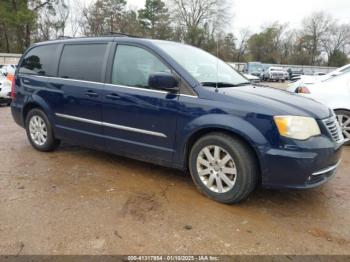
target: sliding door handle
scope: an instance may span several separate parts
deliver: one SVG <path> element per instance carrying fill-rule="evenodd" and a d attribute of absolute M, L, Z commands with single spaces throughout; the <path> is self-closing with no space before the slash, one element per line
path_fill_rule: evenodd
<path fill-rule="evenodd" d="M 95 92 L 90 90 L 86 92 L 85 95 L 89 97 L 98 97 L 99 95 Z"/>
<path fill-rule="evenodd" d="M 109 94 L 105 96 L 107 98 L 105 99 L 116 100 L 120 99 L 120 96 L 116 94 L 112 93 L 114 94 Z"/>

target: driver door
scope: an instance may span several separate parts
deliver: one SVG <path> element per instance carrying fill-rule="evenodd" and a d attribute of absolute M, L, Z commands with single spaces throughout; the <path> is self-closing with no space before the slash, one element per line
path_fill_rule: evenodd
<path fill-rule="evenodd" d="M 106 85 L 103 97 L 103 132 L 105 140 L 105 146 L 111 151 L 118 153 L 137 156 L 147 160 L 152 160 L 171 161 L 173 156 L 177 117 L 178 99 L 178 95 L 159 90 L 150 89 L 148 85 L 148 78 L 152 73 L 163 72 L 171 72 L 171 69 L 162 62 L 160 58 L 150 51 L 140 46 L 130 45 L 118 45 L 112 62 L 111 79 L 110 83 Z"/>

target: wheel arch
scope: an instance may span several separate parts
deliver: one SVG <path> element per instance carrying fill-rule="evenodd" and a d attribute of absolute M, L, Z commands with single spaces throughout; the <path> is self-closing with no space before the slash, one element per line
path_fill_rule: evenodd
<path fill-rule="evenodd" d="M 53 117 L 49 108 L 48 104 L 40 97 L 36 95 L 33 95 L 25 104 L 22 111 L 22 116 L 23 122 L 25 125 L 26 118 L 31 109 L 37 108 L 43 111 L 47 116 L 50 122 L 53 123 Z"/>
<path fill-rule="evenodd" d="M 43 110 L 43 109 L 38 103 L 32 102 L 27 103 L 25 106 L 24 106 L 22 114 L 23 120 L 24 124 L 25 123 L 28 113 L 33 109 L 37 108 Z"/>
<path fill-rule="evenodd" d="M 337 108 L 332 110 L 335 112 L 340 111 L 346 111 L 350 113 L 350 108 Z"/>
<path fill-rule="evenodd" d="M 228 128 L 220 127 L 207 127 L 195 131 L 191 135 L 187 141 L 184 151 L 184 167 L 187 171 L 189 167 L 189 155 L 194 144 L 202 137 L 211 133 L 223 133 L 238 139 L 246 145 L 247 147 L 251 152 L 256 162 L 259 169 L 259 177 L 258 181 L 260 184 L 261 180 L 262 169 L 261 162 L 261 157 L 259 152 L 256 146 L 254 146 L 252 141 L 246 136 L 241 133 Z"/>

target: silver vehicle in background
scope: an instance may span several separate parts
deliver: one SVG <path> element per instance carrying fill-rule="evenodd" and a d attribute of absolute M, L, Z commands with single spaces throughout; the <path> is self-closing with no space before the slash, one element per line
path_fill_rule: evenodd
<path fill-rule="evenodd" d="M 284 82 L 286 79 L 286 72 L 282 69 L 284 68 L 278 67 L 270 67 L 264 72 L 263 76 L 263 80 L 266 81 L 280 81 Z"/>

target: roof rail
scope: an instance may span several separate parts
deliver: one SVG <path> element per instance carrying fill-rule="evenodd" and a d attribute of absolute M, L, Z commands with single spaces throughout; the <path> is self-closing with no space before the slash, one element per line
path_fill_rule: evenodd
<path fill-rule="evenodd" d="M 60 37 L 59 35 L 57 39 L 61 40 L 62 39 L 69 39 L 73 37 L 67 36 L 61 35 Z"/>
<path fill-rule="evenodd" d="M 129 37 L 136 38 L 140 38 L 140 36 L 138 36 L 127 34 L 124 33 L 111 31 L 110 34 L 110 35 L 114 36 Z"/>

